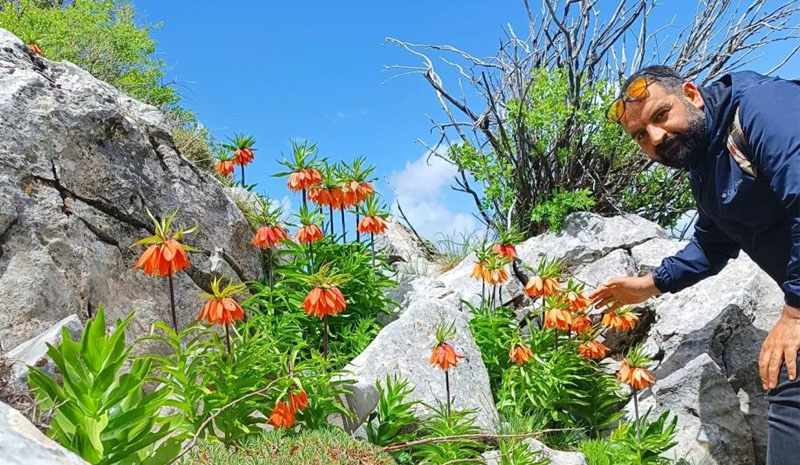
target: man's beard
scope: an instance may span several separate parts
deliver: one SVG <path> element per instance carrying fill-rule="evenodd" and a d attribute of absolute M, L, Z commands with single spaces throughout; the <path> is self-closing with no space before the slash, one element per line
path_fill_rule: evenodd
<path fill-rule="evenodd" d="M 674 168 L 683 169 L 689 168 L 692 161 L 697 155 L 698 151 L 706 150 L 706 118 L 704 112 L 693 105 L 684 98 L 684 103 L 687 109 L 688 121 L 687 129 L 682 133 L 668 134 L 662 143 L 655 147 L 655 152 L 659 162 L 664 165 Z"/>

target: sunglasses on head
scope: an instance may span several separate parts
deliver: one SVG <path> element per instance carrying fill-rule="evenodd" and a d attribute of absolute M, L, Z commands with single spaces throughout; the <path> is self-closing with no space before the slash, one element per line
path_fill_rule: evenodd
<path fill-rule="evenodd" d="M 607 109 L 606 114 L 607 118 L 612 122 L 619 123 L 625 111 L 625 103 L 639 101 L 649 96 L 648 85 L 654 82 L 656 77 L 661 75 L 652 73 L 643 73 L 632 80 L 624 90 L 620 97 L 616 98 Z"/>

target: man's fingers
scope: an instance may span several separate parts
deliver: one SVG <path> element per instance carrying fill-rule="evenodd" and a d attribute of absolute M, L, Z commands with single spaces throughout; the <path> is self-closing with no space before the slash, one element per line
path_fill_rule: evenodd
<path fill-rule="evenodd" d="M 608 294 L 608 288 L 602 285 L 601 286 L 597 288 L 588 294 L 587 297 L 588 298 L 593 301 L 597 298 L 601 298 Z"/>
<path fill-rule="evenodd" d="M 609 308 L 604 311 L 606 312 L 612 312 L 620 308 L 623 305 L 619 302 L 614 302 L 612 306 Z"/>
<path fill-rule="evenodd" d="M 762 386 L 765 391 L 768 387 L 768 367 L 771 351 L 764 346 L 763 345 L 759 358 L 759 375 L 762 382 Z"/>
<path fill-rule="evenodd" d="M 797 372 L 797 350 L 793 347 L 785 350 L 784 354 L 784 358 L 787 369 L 788 376 L 791 381 L 795 380 Z"/>
<path fill-rule="evenodd" d="M 607 305 L 611 304 L 614 301 L 612 296 L 608 296 L 595 303 L 595 308 L 601 309 Z"/>
<path fill-rule="evenodd" d="M 777 385 L 778 376 L 780 371 L 781 364 L 783 360 L 783 353 L 779 351 L 773 350 L 770 356 L 769 363 L 769 388 L 774 389 Z"/>

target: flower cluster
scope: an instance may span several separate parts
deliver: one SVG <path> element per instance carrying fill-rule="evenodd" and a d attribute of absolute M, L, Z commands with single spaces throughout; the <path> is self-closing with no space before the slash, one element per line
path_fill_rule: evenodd
<path fill-rule="evenodd" d="M 296 413 L 308 407 L 309 403 L 308 396 L 304 390 L 299 390 L 301 391 L 289 393 L 289 399 L 278 401 L 271 413 L 268 420 L 275 428 L 283 428 L 288 429 L 294 426 Z"/>

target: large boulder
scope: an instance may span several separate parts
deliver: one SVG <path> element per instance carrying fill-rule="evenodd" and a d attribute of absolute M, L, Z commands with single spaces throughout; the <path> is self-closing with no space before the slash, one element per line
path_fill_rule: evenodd
<path fill-rule="evenodd" d="M 209 285 L 210 257 L 216 247 L 222 248 L 220 272 L 237 280 L 254 279 L 260 276 L 259 251 L 249 245 L 252 233 L 243 215 L 212 176 L 201 171 L 177 152 L 165 116 L 156 109 L 130 98 L 71 63 L 53 63 L 34 54 L 16 37 L 0 28 L 0 206 L 0 337 L 8 349 L 42 332 L 69 315 L 90 316 L 101 303 L 110 322 L 135 310 L 138 316 L 129 328 L 134 335 L 145 332 L 154 320 L 169 320 L 167 280 L 151 278 L 131 269 L 143 248 L 129 248 L 133 242 L 152 234 L 152 225 L 145 212 L 145 207 L 158 216 L 179 207 L 176 224 L 197 225 L 199 230 L 184 240 L 199 251 L 191 255 L 192 267 L 175 278 L 179 324 L 184 326 L 192 322 L 202 303 L 197 294 Z"/>
<path fill-rule="evenodd" d="M 703 353 L 661 379 L 641 398 L 639 409 L 642 414 L 652 407 L 651 419 L 668 410 L 679 418 L 676 439 L 678 444 L 666 454 L 671 459 L 685 458 L 694 463 L 704 463 L 710 465 L 752 465 L 755 461 L 752 433 L 744 414 L 739 410 L 739 399 L 720 368 L 708 354 Z"/>
<path fill-rule="evenodd" d="M 48 329 L 44 332 L 14 348 L 5 355 L 12 364 L 11 377 L 10 382 L 17 388 L 27 387 L 27 376 L 30 366 L 35 366 L 53 378 L 57 378 L 57 367 L 47 355 L 48 345 L 59 345 L 62 340 L 62 329 L 66 328 L 72 340 L 80 340 L 84 326 L 76 315 L 71 314 Z"/>
<path fill-rule="evenodd" d="M 439 252 L 431 242 L 416 235 L 410 228 L 403 224 L 395 217 L 391 217 L 387 220 L 388 226 L 385 232 L 375 237 L 375 245 L 376 251 L 380 251 L 386 255 L 389 262 L 398 271 L 415 275 L 435 277 L 441 274 L 441 266 L 438 262 Z M 370 239 L 362 235 L 362 241 Z"/>
<path fill-rule="evenodd" d="M 377 381 L 385 381 L 387 375 L 397 375 L 408 380 L 414 390 L 411 398 L 433 406 L 446 401 L 445 375 L 440 368 L 429 365 L 431 350 L 435 342 L 436 327 L 441 323 L 455 323 L 456 336 L 450 341 L 458 353 L 465 356 L 449 373 L 453 409 L 472 409 L 476 411 L 476 424 L 484 430 L 495 433 L 499 421 L 488 379 L 488 375 L 479 350 L 468 328 L 466 316 L 448 295 L 440 298 L 420 296 L 409 303 L 398 319 L 383 328 L 371 344 L 344 369 L 359 385 L 370 391 Z M 377 398 L 368 393 L 352 394 L 349 404 L 359 419 L 351 424 L 350 428 L 356 427 L 377 404 Z M 417 413 L 423 417 L 431 412 L 424 406 L 420 405 Z M 360 405 L 358 397 L 370 401 L 371 405 Z"/>
<path fill-rule="evenodd" d="M 85 461 L 72 452 L 67 450 L 41 432 L 20 413 L 4 403 L 0 401 L 0 465 L 89 465 Z"/>
<path fill-rule="evenodd" d="M 570 269 L 592 262 L 604 256 L 615 249 L 630 249 L 651 239 L 668 237 L 666 231 L 657 224 L 635 215 L 623 215 L 607 218 L 590 212 L 576 212 L 566 217 L 561 231 L 557 233 L 548 232 L 531 238 L 517 246 L 518 257 L 527 265 L 535 267 L 545 255 L 550 259 L 559 259 Z"/>

